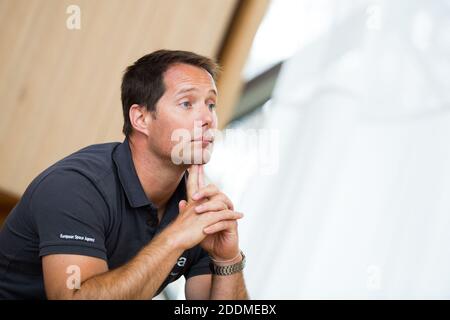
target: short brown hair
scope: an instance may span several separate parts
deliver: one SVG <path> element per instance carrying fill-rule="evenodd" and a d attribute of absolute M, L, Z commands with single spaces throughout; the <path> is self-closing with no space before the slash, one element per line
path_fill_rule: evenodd
<path fill-rule="evenodd" d="M 127 137 L 132 131 L 132 127 L 129 116 L 130 107 L 134 104 L 138 104 L 144 106 L 150 111 L 155 111 L 157 103 L 164 93 L 166 88 L 163 79 L 164 74 L 171 65 L 179 63 L 183 63 L 199 67 L 205 70 L 216 80 L 219 70 L 218 64 L 213 60 L 207 57 L 202 56 L 192 52 L 175 50 L 159 50 L 142 57 L 127 68 L 123 76 L 121 88 L 121 96 L 124 120 L 123 132 Z"/>

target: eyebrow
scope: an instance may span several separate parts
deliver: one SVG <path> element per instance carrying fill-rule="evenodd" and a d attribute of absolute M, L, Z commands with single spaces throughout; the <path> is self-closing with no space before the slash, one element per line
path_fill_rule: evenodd
<path fill-rule="evenodd" d="M 176 96 L 179 96 L 185 93 L 195 91 L 200 91 L 195 87 L 188 87 L 183 89 L 182 89 L 176 93 Z M 215 89 L 210 89 L 209 92 L 210 94 L 210 92 L 217 96 L 217 93 Z"/>

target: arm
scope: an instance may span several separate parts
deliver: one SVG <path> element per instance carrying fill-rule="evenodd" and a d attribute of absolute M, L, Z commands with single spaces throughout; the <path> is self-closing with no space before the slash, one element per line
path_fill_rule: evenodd
<path fill-rule="evenodd" d="M 210 299 L 217 300 L 224 300 L 228 299 L 239 300 L 247 300 L 248 296 L 244 281 L 243 273 L 242 271 L 231 275 L 224 276 L 218 275 L 212 275 L 212 282 L 210 295 Z M 229 265 L 237 263 L 242 260 L 242 256 L 240 254 L 237 259 L 231 262 L 227 263 L 214 263 L 220 266 L 225 265 Z"/>
<path fill-rule="evenodd" d="M 179 257 L 185 250 L 194 246 L 204 239 L 205 235 L 203 231 L 205 227 L 223 220 L 232 220 L 240 218 L 241 214 L 228 210 L 197 215 L 193 207 L 187 207 L 183 200 L 180 204 L 180 213 L 177 219 L 140 251 L 136 257 L 122 267 L 109 271 L 105 261 L 101 259 L 78 255 L 66 255 L 54 254 L 46 256 L 42 259 L 45 287 L 48 298 L 53 299 L 148 299 L 154 295 L 167 276 Z M 80 271 L 80 288 L 72 288 L 67 286 L 68 275 L 65 270 L 72 265 L 78 266 Z"/>
<path fill-rule="evenodd" d="M 177 247 L 162 233 L 145 247 L 131 261 L 119 268 L 109 271 L 106 262 L 102 259 L 78 255 L 56 254 L 45 256 L 42 261 L 46 293 L 49 299 L 147 299 L 152 298 L 172 268 L 183 251 L 181 247 Z M 65 272 L 70 265 L 79 266 L 80 284 L 79 288 L 71 288 L 66 282 L 70 276 Z"/>
<path fill-rule="evenodd" d="M 50 181 L 35 196 L 33 208 L 37 224 L 40 230 L 42 263 L 46 293 L 49 299 L 147 299 L 153 296 L 165 279 L 181 254 L 186 250 L 193 247 L 203 241 L 208 234 L 203 231 L 209 226 L 216 225 L 221 221 L 233 221 L 242 217 L 242 214 L 229 210 L 217 210 L 200 214 L 195 211 L 194 205 L 188 205 L 184 200 L 180 202 L 180 212 L 177 218 L 146 246 L 128 263 L 114 270 L 109 270 L 106 261 L 106 251 L 104 247 L 103 224 L 103 217 L 107 215 L 107 211 L 99 196 L 99 201 L 92 202 L 86 193 L 95 192 L 86 179 L 76 174 L 64 172 L 52 176 Z M 82 253 L 66 254 L 55 249 L 53 245 L 55 241 L 65 246 L 74 244 L 58 238 L 58 226 L 67 226 L 69 221 L 73 230 L 81 231 L 86 234 L 92 235 L 96 240 L 91 249 L 91 253 L 88 257 Z M 79 270 L 79 286 L 74 288 L 69 284 L 77 274 L 69 275 L 71 265 Z M 53 199 L 52 203 L 40 199 Z M 56 188 L 57 185 L 64 185 L 66 188 Z"/>
<path fill-rule="evenodd" d="M 243 300 L 248 298 L 242 271 L 234 274 L 225 276 L 219 275 L 210 275 L 196 276 L 187 280 L 185 288 L 186 299 L 213 299 L 217 300 L 234 299 Z M 214 263 L 219 266 L 231 265 L 241 261 L 243 257 L 239 254 L 237 220 L 221 220 L 216 223 L 208 225 L 203 231 L 206 236 L 200 244 L 214 259 Z M 204 187 L 202 166 L 192 166 L 190 173 L 187 188 L 188 201 L 194 206 L 197 213 L 201 215 L 213 212 L 219 212 L 224 209 L 235 210 L 232 203 L 215 185 L 209 185 Z"/>
<path fill-rule="evenodd" d="M 249 299 L 245 286 L 243 274 L 242 272 L 228 276 L 206 275 L 193 276 L 195 277 L 187 279 L 185 287 L 185 295 L 187 300 L 205 300 L 209 299 L 216 300 L 224 300 L 228 299 L 239 300 L 245 300 Z"/>
<path fill-rule="evenodd" d="M 202 275 L 194 276 L 186 280 L 185 289 L 185 296 L 187 300 L 206 300 L 210 299 L 210 295 L 212 279 L 212 275 L 208 274 L 204 274 Z"/>

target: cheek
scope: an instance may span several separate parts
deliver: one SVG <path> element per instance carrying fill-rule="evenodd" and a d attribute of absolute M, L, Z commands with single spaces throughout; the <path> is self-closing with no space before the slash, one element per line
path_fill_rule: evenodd
<path fill-rule="evenodd" d="M 153 122 L 149 129 L 149 138 L 150 144 L 159 149 L 164 148 L 164 146 L 170 143 L 171 135 L 171 130 L 169 127 L 169 123 L 165 119 L 161 118 L 158 117 L 156 121 Z"/>
<path fill-rule="evenodd" d="M 189 138 L 190 139 L 191 128 L 190 128 L 183 123 L 176 122 L 174 120 L 168 124 L 167 122 L 165 126 L 162 126 L 159 137 L 160 141 L 158 143 L 165 152 L 166 153 L 171 152 L 172 148 L 179 144 L 181 139 L 183 141 Z"/>

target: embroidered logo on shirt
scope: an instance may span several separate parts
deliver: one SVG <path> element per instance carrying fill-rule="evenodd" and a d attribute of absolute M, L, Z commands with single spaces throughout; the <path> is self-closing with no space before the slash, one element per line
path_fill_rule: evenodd
<path fill-rule="evenodd" d="M 58 236 L 62 239 L 69 240 L 75 240 L 88 242 L 93 243 L 95 242 L 95 238 L 84 236 L 75 235 L 71 235 L 63 234 L 62 233 Z"/>

